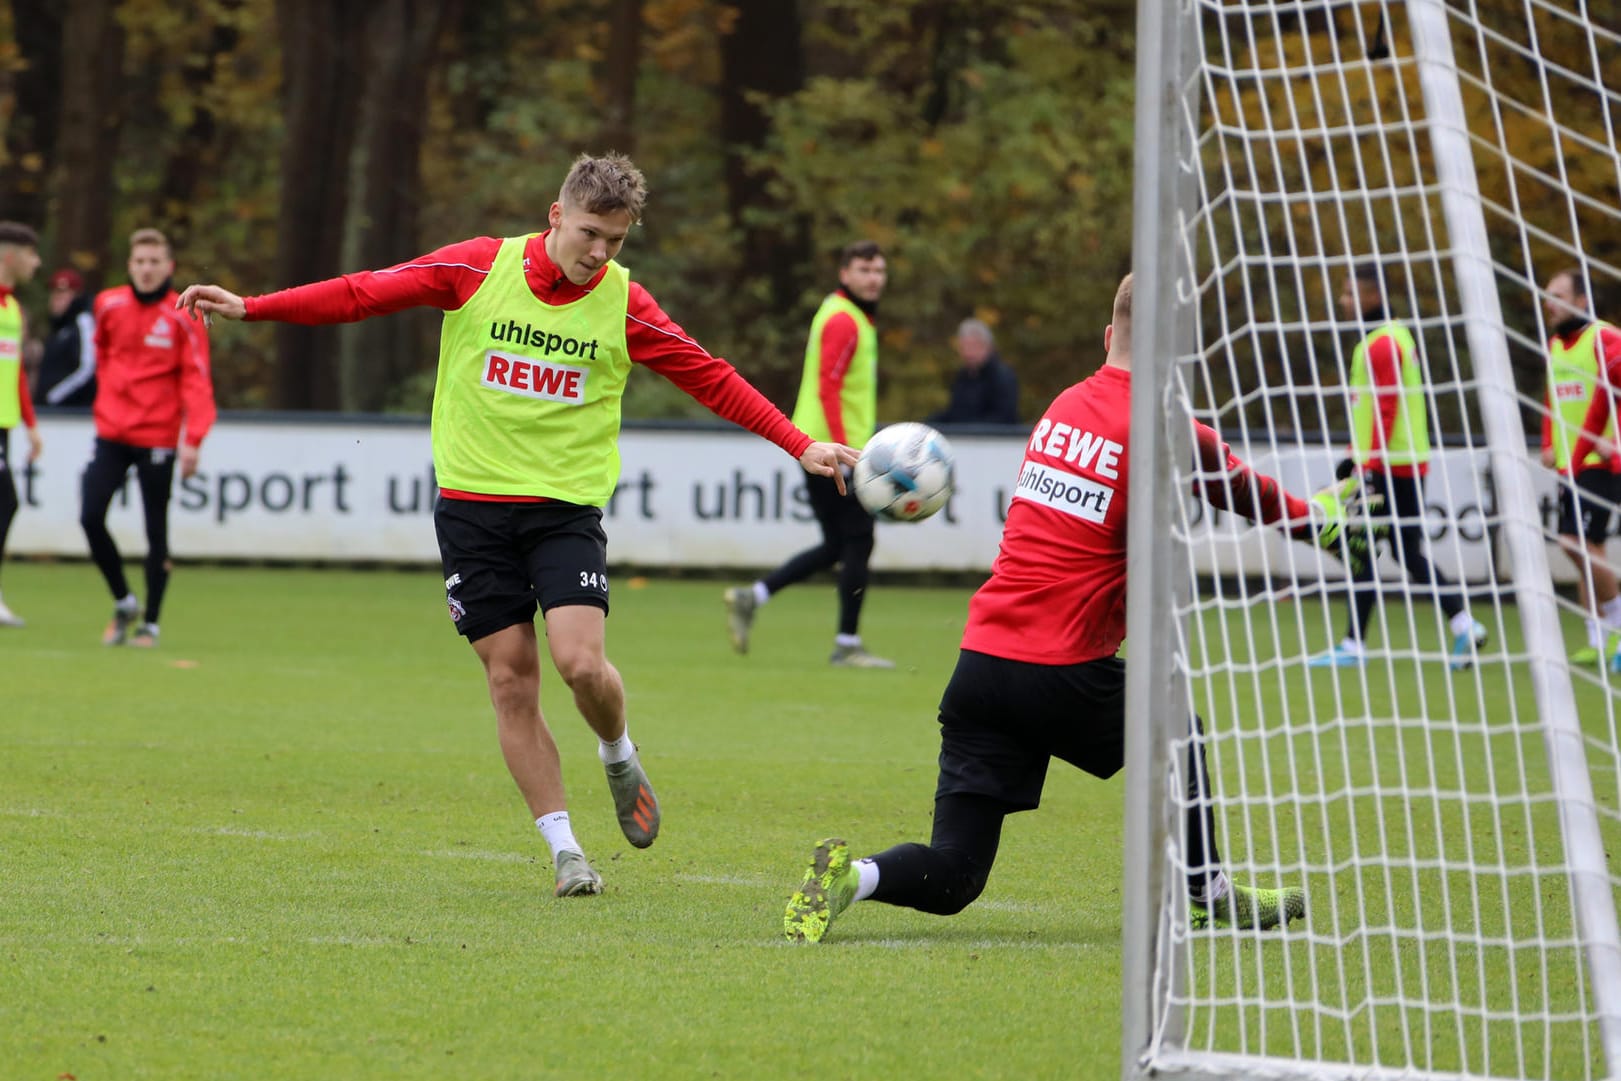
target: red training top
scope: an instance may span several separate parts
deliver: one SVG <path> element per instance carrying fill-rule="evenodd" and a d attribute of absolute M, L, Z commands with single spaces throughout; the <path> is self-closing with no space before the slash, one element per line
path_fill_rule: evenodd
<path fill-rule="evenodd" d="M 1008 659 L 1046 665 L 1068 665 L 1114 655 L 1125 638 L 1130 371 L 1108 365 L 1061 393 L 1048 408 L 1029 440 L 990 579 L 973 596 L 961 648 Z M 1238 459 L 1209 426 L 1194 424 L 1198 471 L 1193 489 L 1212 505 L 1267 524 L 1281 521 L 1301 539 L 1311 534 L 1308 504 Z"/>
<path fill-rule="evenodd" d="M 256 297 L 245 298 L 246 318 L 314 325 L 350 322 L 424 305 L 449 312 L 463 306 L 482 285 L 498 253 L 502 238 L 480 237 L 448 245 L 409 262 L 379 271 L 364 271 Z M 725 361 L 710 354 L 672 321 L 639 283 L 630 281 L 625 337 L 631 359 L 659 373 L 716 414 L 772 442 L 797 459 L 813 441 Z M 530 239 L 525 248 L 525 278 L 535 296 L 544 303 L 560 306 L 582 298 L 601 280 L 605 267 L 585 286 L 574 285 L 548 256 L 543 232 Z M 485 496 L 496 501 L 532 501 L 532 497 Z M 481 498 L 478 493 L 444 492 L 448 497 Z"/>
<path fill-rule="evenodd" d="M 37 421 L 28 385 L 25 366 L 19 364 L 18 373 L 18 389 L 20 409 L 20 418 L 22 425 L 26 428 L 36 427 Z M 0 304 L 13 294 L 13 290 L 0 284 Z"/>
<path fill-rule="evenodd" d="M 183 432 L 186 445 L 199 447 L 216 419 L 208 339 L 201 326 L 175 309 L 176 293 L 171 289 L 152 303 L 140 303 L 129 284 L 101 291 L 93 303 L 98 386 L 92 411 L 98 436 L 110 441 L 143 448 L 176 448 Z"/>
<path fill-rule="evenodd" d="M 1599 354 L 1599 379 L 1580 433 L 1572 449 L 1571 463 L 1581 462 L 1593 451 L 1609 422 L 1612 410 L 1611 398 L 1615 387 L 1621 386 L 1621 329 L 1606 326 L 1600 328 L 1597 346 Z M 1608 456 L 1607 467 L 1611 473 L 1621 472 L 1621 455 L 1613 446 Z M 1586 329 L 1586 325 L 1560 337 L 1566 348 L 1571 347 Z M 1545 414 L 1543 422 L 1543 448 L 1551 447 L 1551 418 Z M 1606 468 L 1605 464 L 1586 468 Z"/>

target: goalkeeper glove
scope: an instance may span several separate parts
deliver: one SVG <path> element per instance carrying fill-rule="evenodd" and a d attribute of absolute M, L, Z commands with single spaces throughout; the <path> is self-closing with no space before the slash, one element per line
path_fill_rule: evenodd
<path fill-rule="evenodd" d="M 1388 525 L 1375 525 L 1368 519 L 1382 509 L 1383 499 L 1378 493 L 1364 490 L 1359 476 L 1352 474 L 1313 494 L 1308 501 L 1312 511 L 1311 538 L 1318 547 L 1338 553 L 1354 577 L 1360 574 L 1375 556 L 1374 541 L 1388 533 Z"/>
<path fill-rule="evenodd" d="M 1355 474 L 1357 470 L 1354 460 L 1350 456 L 1340 460 L 1336 465 L 1335 474 L 1336 479 L 1340 480 L 1344 480 Z"/>

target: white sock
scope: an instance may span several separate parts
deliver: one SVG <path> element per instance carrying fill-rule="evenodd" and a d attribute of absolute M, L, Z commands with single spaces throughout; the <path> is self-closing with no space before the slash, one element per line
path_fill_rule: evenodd
<path fill-rule="evenodd" d="M 770 598 L 771 594 L 769 590 L 765 585 L 763 581 L 755 581 L 752 586 L 752 590 L 756 606 L 764 605 Z"/>
<path fill-rule="evenodd" d="M 1469 611 L 1465 609 L 1451 617 L 1449 626 L 1453 634 L 1463 634 L 1472 630 L 1475 621 Z"/>
<path fill-rule="evenodd" d="M 599 746 L 598 751 L 600 760 L 605 764 L 615 764 L 628 760 L 635 751 L 635 747 L 628 737 L 628 724 L 626 729 L 617 740 L 610 742 L 599 739 Z"/>
<path fill-rule="evenodd" d="M 540 816 L 535 822 L 543 837 L 550 847 L 554 863 L 562 851 L 583 852 L 572 832 L 568 812 L 562 811 Z"/>
<path fill-rule="evenodd" d="M 858 886 L 852 901 L 864 900 L 872 896 L 878 885 L 880 877 L 880 869 L 873 859 L 869 858 L 857 859 L 854 865 L 858 875 Z"/>
<path fill-rule="evenodd" d="M 838 633 L 835 637 L 835 644 L 840 647 L 851 648 L 856 648 L 861 646 L 862 642 L 861 636 L 857 635 Z"/>
<path fill-rule="evenodd" d="M 1599 605 L 1599 615 L 1605 627 L 1614 630 L 1621 630 L 1621 594 Z"/>
<path fill-rule="evenodd" d="M 1595 649 L 1602 649 L 1604 642 L 1604 630 L 1599 620 L 1589 618 L 1586 623 L 1588 645 Z"/>
<path fill-rule="evenodd" d="M 137 609 L 139 606 L 138 598 L 131 592 L 116 601 L 116 607 L 121 610 L 128 611 Z"/>
<path fill-rule="evenodd" d="M 1206 897 L 1193 896 L 1190 891 L 1190 900 L 1203 905 L 1210 905 L 1224 897 L 1230 892 L 1230 884 L 1223 871 L 1218 871 L 1207 878 Z"/>
<path fill-rule="evenodd" d="M 1363 645 L 1359 640 L 1349 637 L 1344 637 L 1338 646 L 1342 651 L 1358 657 L 1363 656 L 1365 651 Z"/>

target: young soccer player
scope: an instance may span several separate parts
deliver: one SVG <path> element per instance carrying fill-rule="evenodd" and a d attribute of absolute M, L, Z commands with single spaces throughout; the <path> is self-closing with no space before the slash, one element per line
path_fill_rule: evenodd
<path fill-rule="evenodd" d="M 1426 554 L 1423 478 L 1429 470 L 1430 446 L 1423 374 L 1416 341 L 1410 331 L 1390 315 L 1383 270 L 1372 262 L 1356 266 L 1344 279 L 1339 301 L 1342 316 L 1366 331 L 1353 352 L 1349 388 L 1353 396 L 1349 454 L 1336 471 L 1341 478 L 1358 474 L 1395 517 L 1390 533 L 1392 552 L 1413 584 L 1429 588 L 1447 619 L 1452 640 L 1451 665 L 1454 670 L 1467 669 L 1487 640 L 1487 628 L 1472 617 L 1463 598 Z M 1374 559 L 1356 571 L 1347 631 L 1339 644 L 1310 660 L 1313 667 L 1351 667 L 1363 664 L 1370 617 L 1379 597 Z"/>
<path fill-rule="evenodd" d="M 1129 274 L 1117 290 L 1103 367 L 1056 398 L 1033 429 L 990 577 L 972 598 L 958 662 L 940 703 L 941 747 L 931 844 L 902 844 L 854 862 L 844 839 L 821 841 L 785 912 L 784 929 L 789 940 L 816 942 L 853 902 L 869 899 L 941 915 L 957 914 L 980 895 L 988 879 L 1006 815 L 1037 807 L 1051 757 L 1059 758 L 1099 778 L 1109 778 L 1124 766 L 1125 662 L 1116 655 L 1125 636 L 1126 610 L 1132 280 Z M 1357 488 L 1354 478 L 1305 502 L 1234 457 L 1212 429 L 1195 425 L 1199 491 L 1210 504 L 1267 523 L 1278 523 L 1298 539 L 1337 550 L 1342 540 L 1352 564 L 1366 556 L 1368 537 L 1358 530 L 1344 530 L 1343 500 Z M 1266 928 L 1304 915 L 1306 897 L 1302 888 L 1261 889 L 1230 882 L 1220 866 L 1202 742 L 1190 743 L 1187 823 L 1190 909 L 1194 920 Z M 1078 502 L 1045 494 L 1078 488 L 1093 496 Z M 1084 439 L 1096 454 L 1070 453 Z"/>
<path fill-rule="evenodd" d="M 849 244 L 840 252 L 839 287 L 824 299 L 813 319 L 806 347 L 802 380 L 792 420 L 817 437 L 860 448 L 872 437 L 876 425 L 878 349 L 875 322 L 878 302 L 887 281 L 887 265 L 881 248 L 871 240 Z M 829 663 L 842 667 L 891 669 L 894 662 L 866 651 L 858 630 L 869 579 L 869 565 L 875 542 L 874 518 L 854 496 L 828 478 L 807 477 L 807 493 L 822 536 L 820 543 L 795 555 L 755 583 L 723 591 L 730 637 L 736 652 L 747 653 L 752 625 L 760 608 L 775 594 L 820 572 L 837 566 L 838 623 Z"/>
<path fill-rule="evenodd" d="M 506 238 L 481 237 L 446 246 L 411 262 L 245 299 L 214 285 L 191 285 L 178 302 L 197 315 L 321 324 L 353 321 L 423 305 L 445 311 L 431 425 L 434 463 L 441 489 L 434 513 L 450 617 L 483 663 L 504 759 L 554 859 L 557 896 L 596 894 L 602 883 L 572 831 L 557 749 L 539 708 L 540 666 L 534 615 L 539 605 L 552 661 L 594 733 L 622 832 L 634 847 L 648 847 L 660 832 L 661 809 L 628 733 L 623 680 L 604 654 L 609 592 L 603 510 L 617 483 L 621 396 L 631 367 L 640 363 L 660 373 L 714 412 L 777 444 L 809 473 L 843 485 L 840 470 L 859 456 L 848 446 L 812 440 L 724 361 L 709 354 L 668 317 L 615 258 L 641 213 L 646 193 L 643 175 L 625 156 L 580 157 L 567 174 L 542 233 Z"/>
<path fill-rule="evenodd" d="M 1545 286 L 1544 313 L 1551 336 L 1548 345 L 1548 404 L 1551 412 L 1543 424 L 1542 463 L 1568 477 L 1571 483 L 1560 485 L 1558 532 L 1560 545 L 1577 570 L 1578 599 L 1587 615 L 1587 644 L 1571 654 L 1570 662 L 1577 665 L 1608 664 L 1621 673 L 1621 598 L 1616 573 L 1606 554 L 1606 542 L 1614 531 L 1616 505 L 1621 502 L 1621 452 L 1616 445 L 1616 426 L 1609 402 L 1615 390 L 1606 373 L 1611 363 L 1621 363 L 1621 329 L 1595 318 L 1580 269 L 1568 269 L 1555 274 Z M 1581 458 L 1572 453 L 1579 438 L 1589 447 Z"/>
<path fill-rule="evenodd" d="M 26 324 L 22 310 L 13 292 L 16 286 L 31 279 L 40 264 L 37 235 L 30 227 L 14 222 L 0 222 L 0 559 L 3 559 L 6 538 L 20 503 L 9 463 L 9 438 L 11 429 L 22 425 L 29 442 L 29 463 L 38 459 L 43 446 L 38 430 L 22 361 L 22 348 L 26 335 Z M 25 622 L 13 613 L 0 596 L 0 627 L 21 627 Z"/>
<path fill-rule="evenodd" d="M 96 437 L 94 452 L 82 478 L 81 521 L 92 556 L 114 600 L 114 615 L 103 635 L 103 644 L 151 648 L 158 644 L 160 614 L 171 570 L 168 542 L 168 513 L 176 467 L 183 479 L 197 472 L 201 446 L 216 418 L 207 335 L 174 311 L 173 258 L 169 240 L 158 229 L 142 228 L 131 234 L 127 284 L 102 291 L 93 304 L 99 385 L 93 408 Z M 146 597 L 144 609 L 128 583 L 120 553 L 105 523 L 110 504 L 133 467 L 139 485 L 148 547 L 144 563 Z"/>

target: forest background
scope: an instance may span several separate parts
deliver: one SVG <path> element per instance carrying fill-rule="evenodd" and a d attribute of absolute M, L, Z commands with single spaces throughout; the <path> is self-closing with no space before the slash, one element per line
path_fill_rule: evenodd
<path fill-rule="evenodd" d="M 881 419 L 918 417 L 945 404 L 956 323 L 970 315 L 989 322 L 1022 381 L 1025 415 L 1096 366 L 1115 282 L 1130 267 L 1135 3 L 1130 0 L 732 0 L 6 0 L 0 7 L 0 215 L 40 227 L 47 267 L 76 265 L 95 286 L 122 282 L 126 235 L 137 226 L 158 225 L 177 245 L 177 286 L 204 279 L 250 294 L 402 261 L 461 238 L 541 229 L 561 177 L 577 152 L 629 152 L 649 177 L 650 204 L 621 257 L 678 323 L 784 406 L 792 406 L 811 311 L 835 281 L 833 255 L 847 241 L 870 236 L 886 247 L 892 276 L 881 310 Z M 431 395 L 438 313 L 416 312 L 342 328 L 224 326 L 215 329 L 217 394 L 223 407 L 425 413 Z M 704 415 L 662 379 L 632 379 L 625 410 L 631 418 Z M 1310 387 L 1318 375 L 1263 347 L 1256 378 Z M 1380 6 L 1367 3 L 1303 27 L 1310 36 L 1342 39 Z M 1504 297 L 1509 322 L 1534 326 L 1530 297 Z M 1519 349 L 1515 358 L 1529 390 L 1540 378 L 1540 359 Z M 37 324 L 45 315 L 39 280 L 20 294 Z M 1515 0 L 1477 0 L 1481 10 L 1516 7 Z M 1535 80 L 1535 71 L 1504 71 L 1504 79 Z"/>

